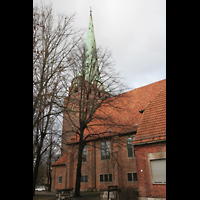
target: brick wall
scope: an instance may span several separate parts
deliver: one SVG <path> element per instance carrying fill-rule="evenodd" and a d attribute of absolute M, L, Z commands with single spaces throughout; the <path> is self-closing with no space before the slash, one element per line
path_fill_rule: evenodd
<path fill-rule="evenodd" d="M 65 189 L 67 187 L 66 182 L 67 184 L 67 179 L 66 174 L 67 176 L 66 170 L 66 166 L 62 165 L 63 166 L 59 166 L 53 167 L 52 172 L 52 189 Z M 61 177 L 62 175 L 62 183 L 59 183 L 59 177 Z"/>
<path fill-rule="evenodd" d="M 162 142 L 164 143 L 158 143 L 145 145 L 139 146 L 134 146 L 137 160 L 137 167 L 139 194 L 140 197 L 156 197 L 165 198 L 166 196 L 166 184 L 152 184 L 150 178 L 150 173 L 148 159 L 147 154 L 150 153 L 162 152 L 166 152 L 166 142 Z M 143 170 L 142 172 L 140 171 Z"/>
<path fill-rule="evenodd" d="M 62 157 L 68 150 L 67 143 L 71 142 L 71 138 L 75 135 L 77 134 L 75 133 L 77 130 L 76 125 L 77 127 L 79 126 L 78 113 L 76 113 L 77 108 L 76 108 L 74 103 L 73 102 L 73 98 L 69 104 L 68 102 L 68 109 L 73 110 L 75 111 L 73 112 L 64 112 L 63 115 L 63 120 L 62 137 L 62 143 L 61 150 L 62 148 L 61 155 Z M 67 104 L 67 99 L 65 99 L 64 104 L 65 107 Z M 73 108 L 71 107 L 74 106 Z"/>
<path fill-rule="evenodd" d="M 82 175 L 88 175 L 88 182 L 81 182 L 81 188 L 86 190 L 89 188 L 94 189 L 98 189 L 102 190 L 106 189 L 111 185 L 117 185 L 121 189 L 131 186 L 138 189 L 138 181 L 128 181 L 127 177 L 127 173 L 137 173 L 136 164 L 136 157 L 128 157 L 126 142 L 128 136 L 121 136 L 119 137 L 105 138 L 102 140 L 98 140 L 87 143 L 87 161 L 82 163 Z M 75 189 L 76 173 L 77 163 L 78 145 L 71 145 L 70 149 L 68 146 L 67 164 L 67 168 L 66 166 L 57 166 L 53 167 L 53 180 L 52 189 L 58 189 L 62 187 L 71 188 Z M 101 141 L 110 141 L 110 159 L 106 160 L 101 160 Z M 100 174 L 112 174 L 112 182 L 100 182 Z M 66 177 L 66 186 L 63 184 L 58 185 L 58 178 L 61 174 Z M 67 175 L 64 174 L 67 173 Z"/>
<path fill-rule="evenodd" d="M 86 189 L 90 188 L 95 189 L 101 189 L 99 190 L 107 189 L 109 185 L 118 185 L 120 189 L 130 186 L 137 188 L 139 183 L 136 181 L 128 181 L 127 177 L 127 173 L 137 173 L 136 164 L 136 157 L 128 157 L 128 154 L 126 144 L 126 140 L 128 136 L 122 136 L 120 137 L 116 137 L 108 139 L 94 141 L 87 143 L 87 161 L 82 163 L 82 175 L 88 175 L 88 182 L 84 183 L 83 181 L 81 184 L 81 189 Z M 105 160 L 101 160 L 101 141 L 110 141 L 110 159 Z M 73 188 L 75 185 L 77 157 L 77 152 L 75 153 L 71 153 L 72 157 L 71 160 L 74 161 L 72 165 L 71 163 L 70 170 L 69 174 L 74 174 L 72 183 L 73 181 Z M 112 174 L 112 182 L 100 182 L 100 174 Z M 74 145 L 73 149 L 77 149 L 78 145 Z"/>

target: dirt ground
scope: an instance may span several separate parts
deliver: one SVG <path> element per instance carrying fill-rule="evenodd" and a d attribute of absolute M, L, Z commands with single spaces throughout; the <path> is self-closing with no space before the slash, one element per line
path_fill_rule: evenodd
<path fill-rule="evenodd" d="M 55 192 L 48 192 L 45 191 L 41 192 L 35 192 L 35 197 L 34 195 L 33 200 L 55 200 Z M 82 197 L 81 199 L 84 200 L 84 199 L 91 200 L 100 200 L 100 192 L 80 192 Z"/>

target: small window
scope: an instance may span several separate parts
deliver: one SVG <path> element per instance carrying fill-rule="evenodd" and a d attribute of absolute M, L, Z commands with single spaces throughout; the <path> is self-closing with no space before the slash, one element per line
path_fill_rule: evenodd
<path fill-rule="evenodd" d="M 127 173 L 127 177 L 128 181 L 138 181 L 137 178 L 137 173 Z"/>
<path fill-rule="evenodd" d="M 88 176 L 86 174 L 85 178 L 85 182 L 88 182 Z"/>
<path fill-rule="evenodd" d="M 103 175 L 100 175 L 100 182 L 103 182 Z"/>
<path fill-rule="evenodd" d="M 83 175 L 85 176 L 81 176 L 81 182 L 88 182 L 88 175 Z"/>
<path fill-rule="evenodd" d="M 112 182 L 112 174 L 109 174 L 109 181 Z"/>
<path fill-rule="evenodd" d="M 104 177 L 104 181 L 107 182 L 108 182 L 108 174 L 105 174 Z"/>
<path fill-rule="evenodd" d="M 62 176 L 60 176 L 59 179 L 59 183 L 62 183 Z"/>
<path fill-rule="evenodd" d="M 128 181 L 132 181 L 132 173 L 128 173 Z"/>
<path fill-rule="evenodd" d="M 138 181 L 137 177 L 137 173 L 133 173 L 133 179 L 134 181 Z"/>
<path fill-rule="evenodd" d="M 112 182 L 112 174 L 101 174 L 100 177 L 100 182 Z"/>

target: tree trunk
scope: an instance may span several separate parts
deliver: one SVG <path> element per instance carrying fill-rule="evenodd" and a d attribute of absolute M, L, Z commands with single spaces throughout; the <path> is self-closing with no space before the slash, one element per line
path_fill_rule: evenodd
<path fill-rule="evenodd" d="M 51 189 L 51 178 L 52 180 L 51 175 L 51 166 L 52 152 L 52 133 L 51 135 L 51 141 L 50 139 L 51 144 L 50 147 L 48 160 L 47 165 L 47 176 L 48 180 L 47 185 L 48 183 L 48 190 L 50 193 Z"/>
<path fill-rule="evenodd" d="M 41 149 L 40 146 L 37 150 L 37 154 L 36 163 L 34 168 L 33 179 L 33 196 L 35 196 L 35 189 L 37 178 L 38 171 L 41 157 L 40 153 Z"/>
<path fill-rule="evenodd" d="M 37 178 L 39 166 L 41 158 L 41 150 L 43 145 L 43 141 L 45 136 L 44 132 L 41 136 L 41 140 L 38 147 L 37 148 L 36 163 L 34 168 L 33 177 L 33 196 L 35 196 L 35 189 Z"/>
<path fill-rule="evenodd" d="M 76 177 L 75 192 L 74 197 L 81 197 L 80 194 L 80 187 L 81 175 L 82 159 L 82 154 L 84 145 L 83 142 L 84 142 L 83 139 L 83 134 L 84 130 L 82 130 L 80 134 L 79 148 L 78 157 L 77 170 Z"/>

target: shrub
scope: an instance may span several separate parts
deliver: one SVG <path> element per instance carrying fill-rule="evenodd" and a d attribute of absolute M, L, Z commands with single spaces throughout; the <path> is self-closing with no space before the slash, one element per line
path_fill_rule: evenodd
<path fill-rule="evenodd" d="M 125 188 L 124 190 L 120 195 L 121 198 L 119 199 L 128 200 L 138 200 L 138 198 L 139 194 L 137 189 L 130 187 Z"/>

